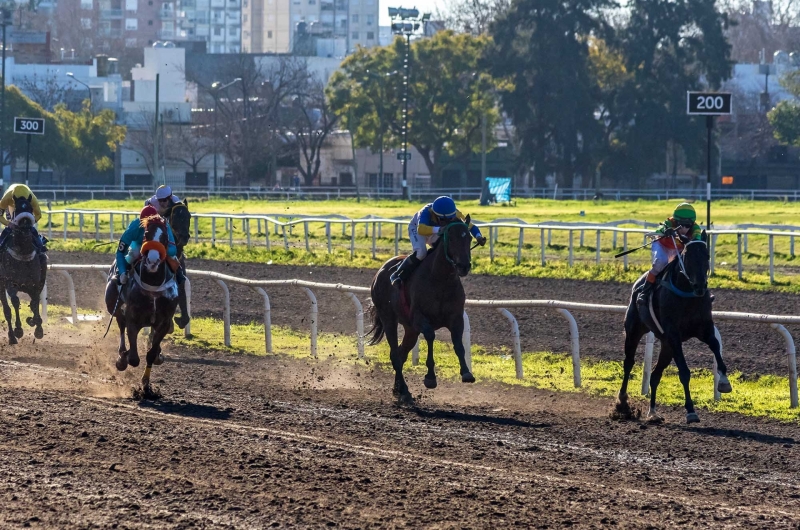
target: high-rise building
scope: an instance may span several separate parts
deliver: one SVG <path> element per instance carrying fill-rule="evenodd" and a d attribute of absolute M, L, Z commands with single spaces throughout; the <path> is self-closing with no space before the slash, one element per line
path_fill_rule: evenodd
<path fill-rule="evenodd" d="M 379 44 L 379 0 L 243 0 L 243 30 L 242 45 L 244 50 L 251 53 L 293 53 L 305 55 L 340 57 L 350 53 L 360 46 L 374 46 Z"/>
<path fill-rule="evenodd" d="M 242 7 L 241 0 L 176 0 L 177 4 L 175 16 L 175 34 L 171 40 L 186 41 L 206 41 L 208 53 L 239 53 L 242 49 Z"/>

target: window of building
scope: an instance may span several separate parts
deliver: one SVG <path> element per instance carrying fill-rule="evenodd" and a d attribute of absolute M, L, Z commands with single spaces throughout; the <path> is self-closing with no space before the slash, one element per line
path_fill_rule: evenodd
<path fill-rule="evenodd" d="M 366 23 L 369 27 L 370 26 L 374 25 L 374 19 L 375 19 L 374 15 L 367 15 L 366 18 Z"/>
<path fill-rule="evenodd" d="M 359 32 L 352 32 L 352 39 L 354 40 L 358 40 L 359 38 Z"/>
<path fill-rule="evenodd" d="M 153 25 L 153 21 L 152 20 L 148 20 L 148 26 L 152 26 Z"/>
<path fill-rule="evenodd" d="M 217 36 L 221 36 L 222 34 L 222 28 L 220 27 L 215 27 L 214 30 L 214 35 Z"/>
<path fill-rule="evenodd" d="M 80 5 L 81 9 L 88 10 L 92 10 L 93 8 L 93 1 L 91 0 L 81 0 Z"/>
<path fill-rule="evenodd" d="M 236 37 L 238 32 L 237 29 L 238 28 L 230 28 L 228 31 L 228 36 L 231 37 Z"/>
<path fill-rule="evenodd" d="M 341 19 L 340 22 L 340 28 L 347 28 L 347 19 Z"/>
<path fill-rule="evenodd" d="M 125 46 L 128 48 L 134 48 L 138 47 L 138 40 L 135 38 L 126 38 L 125 41 Z"/>
<path fill-rule="evenodd" d="M 375 37 L 374 32 L 370 31 L 371 32 L 367 32 L 367 37 L 366 35 L 367 40 L 374 40 Z"/>
<path fill-rule="evenodd" d="M 125 0 L 125 9 L 128 11 L 132 12 L 136 12 L 138 8 L 138 0 Z"/>
<path fill-rule="evenodd" d="M 248 20 L 248 16 L 247 14 L 243 14 L 243 23 L 245 23 L 246 24 Z"/>
<path fill-rule="evenodd" d="M 309 5 L 316 5 L 316 0 L 309 0 Z"/>
<path fill-rule="evenodd" d="M 91 29 L 92 25 L 92 19 L 90 18 L 81 18 L 81 25 L 82 29 Z"/>
<path fill-rule="evenodd" d="M 134 31 L 138 29 L 138 19 L 134 18 L 126 18 L 125 23 L 125 29 L 129 31 Z"/>
<path fill-rule="evenodd" d="M 270 30 L 268 31 L 267 32 L 267 37 L 268 39 L 272 39 L 273 38 L 272 35 L 273 32 Z"/>
<path fill-rule="evenodd" d="M 358 23 L 359 21 L 359 15 L 357 14 L 353 14 L 351 17 L 352 23 Z"/>

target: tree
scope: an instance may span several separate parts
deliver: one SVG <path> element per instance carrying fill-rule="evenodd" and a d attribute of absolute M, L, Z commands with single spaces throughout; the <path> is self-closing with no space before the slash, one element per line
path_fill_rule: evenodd
<path fill-rule="evenodd" d="M 488 130 L 493 130 L 500 118 L 494 93 L 502 84 L 484 72 L 479 63 L 489 39 L 444 30 L 430 38 L 419 40 L 411 45 L 411 71 L 408 94 L 408 141 L 421 155 L 431 175 L 434 185 L 441 185 L 441 155 L 446 153 L 454 157 L 461 157 L 480 150 L 480 121 L 485 117 Z M 347 128 L 353 131 L 357 145 L 375 146 L 383 131 L 386 145 L 400 145 L 403 129 L 403 98 L 402 77 L 406 42 L 398 37 L 391 46 L 358 50 L 343 62 L 341 70 L 332 77 L 328 87 L 328 94 L 332 108 Z M 384 74 L 398 72 L 389 78 Z"/>
<path fill-rule="evenodd" d="M 16 84 L 31 100 L 46 110 L 51 111 L 60 103 L 66 103 L 70 108 L 77 102 L 79 107 L 74 110 L 80 110 L 79 96 L 73 88 L 58 81 L 55 74 L 46 76 L 37 76 L 34 72 L 33 76 L 21 78 Z"/>
<path fill-rule="evenodd" d="M 488 33 L 490 25 L 495 18 L 510 7 L 510 0 L 445 0 L 444 8 L 436 13 L 436 19 L 444 21 L 446 27 L 455 31 L 477 35 Z"/>
<path fill-rule="evenodd" d="M 64 103 L 55 106 L 54 117 L 56 125 L 60 131 L 63 144 L 60 154 L 54 165 L 66 173 L 79 173 L 88 174 L 112 170 L 114 166 L 112 155 L 124 141 L 126 136 L 126 126 L 116 125 L 116 117 L 114 111 L 107 109 L 95 114 L 92 110 L 89 100 L 85 100 L 80 112 L 70 112 Z"/>
<path fill-rule="evenodd" d="M 282 120 L 281 135 L 288 144 L 298 148 L 300 156 L 298 160 L 297 168 L 303 177 L 305 185 L 310 186 L 318 175 L 321 159 L 321 150 L 337 123 L 337 118 L 330 109 L 321 82 L 314 80 L 309 80 L 305 90 L 299 90 L 293 96 L 293 101 L 286 120 Z"/>
<path fill-rule="evenodd" d="M 199 165 L 209 156 L 213 156 L 214 150 L 213 138 L 211 137 L 209 124 L 189 124 L 179 123 L 165 126 L 164 139 L 164 155 L 166 159 L 184 164 L 190 169 L 192 174 L 197 177 Z"/>
<path fill-rule="evenodd" d="M 499 15 L 491 25 L 492 44 L 487 53 L 487 63 L 494 77 L 511 79 L 511 86 L 501 92 L 504 108 L 515 124 L 527 165 L 532 166 L 537 180 L 542 183 L 546 175 L 555 174 L 560 185 L 571 187 L 576 174 L 593 174 L 591 153 L 600 133 L 594 115 L 597 108 L 596 85 L 590 74 L 588 36 L 606 30 L 597 13 L 608 4 L 605 0 L 577 0 L 570 2 L 555 0 L 514 0 L 509 9 Z"/>
<path fill-rule="evenodd" d="M 160 164 L 154 160 L 155 135 L 155 113 L 143 109 L 140 113 L 130 115 L 130 126 L 125 141 L 125 147 L 133 151 L 141 156 L 147 170 L 151 175 L 155 175 Z M 164 151 L 163 144 L 159 137 L 159 152 L 163 154 Z"/>

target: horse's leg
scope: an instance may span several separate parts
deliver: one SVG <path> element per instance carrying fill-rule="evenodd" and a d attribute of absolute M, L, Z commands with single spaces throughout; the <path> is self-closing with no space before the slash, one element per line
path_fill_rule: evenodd
<path fill-rule="evenodd" d="M 413 404 L 413 400 L 403 376 L 402 370 L 409 353 L 416 343 L 418 337 L 418 333 L 408 327 L 404 326 L 404 335 L 403 340 L 399 347 L 395 350 L 396 352 L 392 360 L 392 364 L 395 371 L 395 383 L 393 393 L 402 401 L 409 404 Z"/>
<path fill-rule="evenodd" d="M 154 364 L 160 364 L 164 361 L 161 357 L 161 342 L 167 334 L 169 330 L 171 320 L 166 320 L 153 328 L 152 339 L 152 345 L 148 351 L 146 357 L 146 367 L 141 381 L 143 390 L 145 397 L 153 397 L 153 393 L 150 381 L 151 369 Z M 161 358 L 161 362 L 155 362 L 159 360 Z"/>
<path fill-rule="evenodd" d="M 466 363 L 466 353 L 463 341 L 464 322 L 463 321 L 463 312 L 455 318 L 449 327 L 450 333 L 455 352 L 458 358 L 460 367 L 460 373 L 463 383 L 474 383 L 475 379 Z"/>
<path fill-rule="evenodd" d="M 675 339 L 671 345 L 673 350 L 673 356 L 678 369 L 679 379 L 683 387 L 685 396 L 685 408 L 687 412 L 686 419 L 687 423 L 696 423 L 700 421 L 698 414 L 695 411 L 692 398 L 691 398 L 689 386 L 691 375 L 682 349 L 682 345 L 679 339 Z"/>
<path fill-rule="evenodd" d="M 127 352 L 125 337 L 126 326 L 124 317 L 119 316 L 115 316 L 119 328 L 120 340 L 118 351 L 118 358 L 116 362 L 116 366 L 118 370 L 123 371 L 127 368 L 128 364 L 127 356 L 126 352 Z"/>
<path fill-rule="evenodd" d="M 673 351 L 671 346 L 667 340 L 661 340 L 661 349 L 657 363 L 652 372 L 650 378 L 650 407 L 647 418 L 649 421 L 660 422 L 664 420 L 656 413 L 656 401 L 657 389 L 664 371 L 669 365 L 673 357 Z"/>
<path fill-rule="evenodd" d="M 39 339 L 43 338 L 42 320 L 40 314 L 40 300 L 41 290 L 34 289 L 33 293 L 29 296 L 31 297 L 30 308 L 33 315 L 32 318 L 28 318 L 26 322 L 30 326 L 35 326 L 34 334 L 35 338 Z"/>
<path fill-rule="evenodd" d="M 721 353 L 721 346 L 716 336 L 713 322 L 709 322 L 704 329 L 704 336 L 700 339 L 707 344 L 713 353 L 717 364 L 718 373 L 719 377 L 717 386 L 717 390 L 721 393 L 728 393 L 732 392 L 732 387 L 727 376 L 727 368 Z"/>
<path fill-rule="evenodd" d="M 628 398 L 627 389 L 632 369 L 635 363 L 635 356 L 640 340 L 647 332 L 647 328 L 639 322 L 637 311 L 635 305 L 629 307 L 625 321 L 625 347 L 624 345 L 625 358 L 623 364 L 624 372 L 622 384 L 619 392 L 616 407 L 617 413 L 626 417 L 630 417 L 632 412 L 628 403 Z"/>
<path fill-rule="evenodd" d="M 435 373 L 435 365 L 433 353 L 433 345 L 435 337 L 435 331 L 426 318 L 419 316 L 414 319 L 414 327 L 420 330 L 426 341 L 428 350 L 426 364 L 428 370 L 424 378 L 424 384 L 426 388 L 433 389 L 437 387 L 437 381 Z"/>
<path fill-rule="evenodd" d="M 126 354 L 128 364 L 132 367 L 138 367 L 140 363 L 140 359 L 138 353 L 138 345 L 137 340 L 140 328 L 136 325 L 126 321 L 126 329 L 129 345 L 129 349 Z"/>
<path fill-rule="evenodd" d="M 15 289 L 11 289 L 9 293 L 14 310 L 15 314 L 15 318 L 14 333 L 17 338 L 22 338 L 24 335 L 24 331 L 21 326 L 21 322 L 19 314 L 20 304 L 20 300 L 18 296 L 18 291 Z"/>
<path fill-rule="evenodd" d="M 2 299 L 3 313 L 8 325 L 8 330 L 9 344 L 12 345 L 17 344 L 17 339 L 14 333 L 12 325 L 12 315 L 10 306 L 9 306 L 6 294 L 7 292 L 7 287 L 5 283 L 0 284 L 1 289 L 0 292 L 0 298 Z"/>

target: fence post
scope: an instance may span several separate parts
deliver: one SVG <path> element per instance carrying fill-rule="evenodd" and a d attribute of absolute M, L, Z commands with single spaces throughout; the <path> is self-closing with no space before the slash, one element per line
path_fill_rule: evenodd
<path fill-rule="evenodd" d="M 233 236 L 234 224 L 234 220 L 231 216 L 231 218 L 226 218 L 228 221 L 228 230 L 229 248 L 233 249 Z"/>
<path fill-rule="evenodd" d="M 583 248 L 584 246 L 584 230 L 580 230 L 579 241 L 579 248 Z"/>
<path fill-rule="evenodd" d="M 742 247 L 742 233 L 737 233 L 737 258 L 738 278 L 740 280 L 744 279 L 743 278 Z"/>
<path fill-rule="evenodd" d="M 540 232 L 541 254 L 541 266 L 546 266 L 546 262 L 545 241 L 545 235 L 544 237 L 545 230 L 541 228 Z"/>
<path fill-rule="evenodd" d="M 744 235 L 744 253 L 748 253 L 748 235 L 746 232 Z"/>
<path fill-rule="evenodd" d="M 522 248 L 524 244 L 524 228 L 520 227 L 519 232 L 518 246 L 516 260 L 516 265 L 520 265 L 521 261 Z"/>
<path fill-rule="evenodd" d="M 399 253 L 400 228 L 400 227 L 399 223 L 398 225 L 396 222 L 394 225 L 395 229 L 394 248 L 394 254 L 396 257 Z"/>
<path fill-rule="evenodd" d="M 250 223 L 250 219 L 246 217 L 243 221 L 246 234 L 247 248 L 249 250 L 251 250 L 252 246 L 251 242 Z"/>
<path fill-rule="evenodd" d="M 186 296 L 187 313 L 191 316 L 191 281 L 187 277 L 184 284 L 184 288 Z M 184 338 L 191 338 L 191 320 L 184 329 Z"/>
<path fill-rule="evenodd" d="M 355 221 L 351 221 L 351 233 L 350 250 L 350 254 L 351 260 L 354 259 L 355 253 L 355 240 L 356 234 Z"/>
<path fill-rule="evenodd" d="M 331 227 L 330 222 L 326 222 L 325 228 L 326 232 L 327 245 L 327 249 L 328 255 L 332 253 L 331 229 Z"/>
<path fill-rule="evenodd" d="M 718 234 L 712 234 L 710 242 L 710 275 L 714 276 L 715 270 L 715 263 L 716 245 Z"/>
<path fill-rule="evenodd" d="M 47 296 L 48 298 L 47 284 L 45 283 L 41 292 L 40 297 L 41 307 L 40 312 L 40 316 L 42 320 L 42 324 L 47 324 L 48 317 L 47 316 L 48 305 Z"/>
<path fill-rule="evenodd" d="M 628 247 L 628 233 L 624 231 L 623 236 L 623 251 L 627 251 Z M 627 271 L 628 269 L 628 254 L 627 254 L 623 257 L 624 259 L 624 270 Z"/>
<path fill-rule="evenodd" d="M 364 322 L 363 307 L 357 296 L 351 292 L 345 292 L 354 304 L 356 309 L 356 321 L 357 343 L 358 359 L 364 359 Z"/>
<path fill-rule="evenodd" d="M 282 227 L 282 232 L 284 244 L 284 250 L 288 252 L 289 248 L 288 241 L 288 237 L 285 224 L 282 224 L 281 229 Z"/>
<path fill-rule="evenodd" d="M 223 310 L 224 332 L 224 345 L 231 348 L 230 327 L 231 323 L 230 318 L 230 293 L 226 284 L 221 279 L 216 279 L 216 281 L 221 287 L 223 291 Z"/>
<path fill-rule="evenodd" d="M 84 218 L 84 216 L 83 212 L 79 212 L 79 240 L 82 244 L 83 240 Z"/>
<path fill-rule="evenodd" d="M 371 248 L 372 255 L 372 259 L 376 259 L 376 223 L 373 222 L 372 225 L 372 250 Z"/>
<path fill-rule="evenodd" d="M 498 308 L 497 310 L 508 319 L 511 325 L 512 331 L 513 344 L 515 364 L 516 374 L 516 379 L 523 379 L 524 376 L 521 353 L 520 338 L 518 323 L 514 316 L 507 310 L 503 308 Z"/>
<path fill-rule="evenodd" d="M 788 355 L 789 373 L 790 397 L 790 408 L 798 408 L 798 377 L 796 355 L 796 349 L 794 341 L 791 335 L 783 325 L 772 322 L 771 327 L 779 332 L 784 338 Z"/>
<path fill-rule="evenodd" d="M 304 221 L 303 226 L 304 224 L 304 236 L 306 252 L 310 252 L 309 234 L 308 223 L 307 221 Z"/>
<path fill-rule="evenodd" d="M 795 238 L 794 236 L 790 236 L 790 256 L 793 258 L 795 255 Z"/>
<path fill-rule="evenodd" d="M 612 232 L 612 250 L 616 250 L 617 248 L 618 233 L 616 230 Z"/>
<path fill-rule="evenodd" d="M 576 321 L 568 310 L 560 308 L 557 311 L 567 320 L 569 327 L 571 343 L 571 351 L 573 366 L 573 379 L 575 388 L 581 388 L 581 374 L 580 355 L 579 332 Z"/>
<path fill-rule="evenodd" d="M 601 231 L 597 229 L 596 234 L 596 265 L 600 266 L 601 260 Z"/>
<path fill-rule="evenodd" d="M 114 214 L 112 213 L 110 214 L 109 223 L 109 239 L 110 241 L 114 241 Z"/>
<path fill-rule="evenodd" d="M 306 293 L 311 303 L 310 316 L 310 341 L 311 355 L 313 358 L 317 358 L 317 329 L 318 307 L 316 297 L 310 289 L 304 287 L 303 289 Z"/>
<path fill-rule="evenodd" d="M 71 309 L 72 319 L 72 324 L 76 327 L 78 323 L 77 314 L 77 309 L 75 291 L 74 283 L 71 274 L 66 269 L 57 271 L 67 279 L 69 296 L 69 300 Z"/>
<path fill-rule="evenodd" d="M 270 233 L 268 225 L 268 222 L 265 218 L 264 222 L 264 226 L 265 230 L 264 229 L 266 247 L 268 252 L 271 252 L 271 246 Z M 277 230 L 277 226 L 276 224 L 276 228 Z"/>
<path fill-rule="evenodd" d="M 268 295 L 264 289 L 260 287 L 254 287 L 255 291 L 262 295 L 264 303 L 264 313 L 263 317 L 265 330 L 265 349 L 266 353 L 272 353 L 273 349 L 272 348 L 271 321 L 271 308 Z"/>
<path fill-rule="evenodd" d="M 465 351 L 465 361 L 471 373 L 472 371 L 471 342 L 471 331 L 469 318 L 465 310 L 463 313 L 464 329 L 462 335 L 462 341 Z"/>
<path fill-rule="evenodd" d="M 94 215 L 95 231 L 95 241 L 99 241 L 99 213 L 95 213 Z"/>
<path fill-rule="evenodd" d="M 769 236 L 769 265 L 770 283 L 773 284 L 775 283 L 774 276 L 774 237 L 771 233 Z"/>
<path fill-rule="evenodd" d="M 494 258 L 494 231 L 492 226 L 489 226 L 489 233 L 490 255 L 490 262 L 492 262 L 493 264 Z"/>
<path fill-rule="evenodd" d="M 212 248 L 214 248 L 216 243 L 216 217 L 212 217 L 211 220 L 211 244 Z"/>
<path fill-rule="evenodd" d="M 645 351 L 643 372 L 641 390 L 642 395 L 647 395 L 649 391 L 650 374 L 652 370 L 652 363 L 655 338 L 654 333 L 650 332 L 646 336 L 646 342 Z"/>

